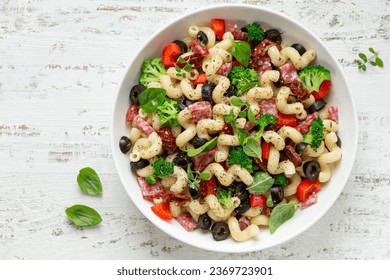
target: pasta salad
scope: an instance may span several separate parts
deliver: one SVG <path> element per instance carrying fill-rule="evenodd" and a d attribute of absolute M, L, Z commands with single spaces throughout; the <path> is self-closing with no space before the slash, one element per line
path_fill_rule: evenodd
<path fill-rule="evenodd" d="M 297 209 L 309 207 L 317 202 L 317 194 L 332 175 L 332 165 L 341 158 L 340 140 L 338 136 L 338 105 L 329 106 L 324 99 L 331 88 L 331 72 L 323 66 L 315 63 L 316 51 L 305 47 L 299 43 L 285 44 L 281 32 L 264 24 L 255 22 L 240 27 L 223 19 L 211 19 L 210 24 L 198 26 L 194 25 L 188 27 L 187 35 L 168 44 L 161 50 L 161 56 L 150 58 L 143 62 L 138 84 L 132 86 L 129 96 L 130 102 L 125 121 L 131 127 L 129 135 L 121 136 L 119 145 L 122 152 L 129 155 L 131 169 L 136 175 L 143 198 L 152 202 L 151 209 L 159 218 L 167 221 L 176 220 L 188 231 L 198 229 L 208 231 L 217 242 L 230 237 L 240 242 L 257 237 L 262 227 L 268 227 L 272 234 L 285 222 L 292 218 Z"/>

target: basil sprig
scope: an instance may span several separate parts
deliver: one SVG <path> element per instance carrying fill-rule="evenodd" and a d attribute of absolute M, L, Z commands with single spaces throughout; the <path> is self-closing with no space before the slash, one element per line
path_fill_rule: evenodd
<path fill-rule="evenodd" d="M 99 213 L 95 210 L 94 209 L 84 205 L 73 205 L 65 210 L 67 216 L 70 220 L 71 222 L 77 226 L 84 227 L 93 226 L 99 224 L 102 220 L 102 219 Z"/>
<path fill-rule="evenodd" d="M 295 213 L 297 206 L 298 208 L 298 203 L 296 202 L 289 202 L 291 203 L 283 204 L 279 204 L 272 210 L 269 221 L 269 229 L 271 234 L 273 234 L 280 226 L 281 225 L 287 221 L 292 218 Z"/>
<path fill-rule="evenodd" d="M 86 168 L 81 169 L 77 177 L 77 181 L 80 188 L 84 193 L 91 195 L 97 196 L 102 194 L 102 185 L 99 177 L 95 170 L 89 167 L 84 167 Z"/>
<path fill-rule="evenodd" d="M 140 107 L 145 113 L 150 114 L 156 112 L 158 107 L 162 105 L 164 103 L 166 92 L 166 90 L 161 88 L 147 88 L 139 94 L 138 98 L 139 100 Z"/>
<path fill-rule="evenodd" d="M 199 154 L 204 151 L 208 151 L 212 149 L 216 146 L 218 138 L 219 137 L 216 137 L 211 140 L 210 140 L 203 145 L 195 149 L 189 150 L 186 151 L 188 156 L 191 157 L 193 157 Z"/>
<path fill-rule="evenodd" d="M 251 157 L 259 158 L 261 161 L 262 152 L 261 147 L 259 142 L 252 137 L 250 137 L 246 139 L 246 143 L 243 145 L 243 149 L 244 153 Z"/>
<path fill-rule="evenodd" d="M 232 50 L 232 54 L 236 59 L 239 63 L 240 62 L 243 66 L 248 67 L 249 62 L 251 54 L 251 50 L 250 46 L 247 42 L 243 41 L 236 41 L 233 43 Z"/>
<path fill-rule="evenodd" d="M 272 186 L 274 183 L 274 179 L 266 172 L 264 172 L 260 171 L 262 172 L 257 172 L 253 177 L 253 183 L 247 187 L 247 190 L 252 194 L 263 194 L 269 190 Z"/>

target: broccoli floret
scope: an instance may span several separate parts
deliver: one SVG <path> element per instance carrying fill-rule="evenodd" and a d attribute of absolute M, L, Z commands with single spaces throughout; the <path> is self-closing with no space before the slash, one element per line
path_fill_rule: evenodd
<path fill-rule="evenodd" d="M 320 65 L 311 65 L 304 68 L 300 71 L 298 75 L 301 80 L 303 85 L 309 92 L 313 92 L 314 91 L 318 92 L 320 87 L 321 83 L 326 80 L 330 80 L 330 71 L 324 67 Z"/>
<path fill-rule="evenodd" d="M 275 115 L 266 113 L 268 114 L 264 114 L 258 119 L 257 119 L 256 123 L 259 127 L 258 131 L 255 136 L 255 139 L 259 139 L 263 135 L 265 127 L 270 124 L 276 124 L 276 119 Z"/>
<path fill-rule="evenodd" d="M 174 168 L 174 163 L 166 161 L 164 158 L 160 157 L 154 162 L 152 166 L 153 168 L 154 176 L 161 178 L 167 177 L 173 174 Z"/>
<path fill-rule="evenodd" d="M 220 204 L 225 206 L 229 210 L 233 208 L 233 205 L 231 200 L 233 189 L 231 188 L 227 189 L 222 189 L 218 191 L 217 196 L 218 201 Z"/>
<path fill-rule="evenodd" d="M 241 95 L 241 94 L 246 92 L 250 89 L 254 87 L 259 83 L 259 79 L 257 73 L 254 69 L 245 68 L 241 66 L 233 66 L 228 76 L 230 80 L 232 85 L 236 88 L 236 95 Z"/>
<path fill-rule="evenodd" d="M 257 23 L 253 23 L 246 26 L 247 34 L 250 41 L 262 41 L 264 38 L 264 32 L 261 26 Z"/>
<path fill-rule="evenodd" d="M 253 170 L 252 163 L 252 159 L 247 155 L 245 153 L 242 146 L 238 146 L 231 149 L 230 152 L 228 159 L 228 161 L 230 165 L 237 164 L 244 168 L 245 168 L 249 171 L 247 172 L 252 172 Z"/>
<path fill-rule="evenodd" d="M 322 140 L 324 136 L 324 126 L 321 118 L 317 118 L 317 119 L 313 121 L 308 132 L 304 135 L 304 137 L 303 141 L 311 146 L 312 149 L 316 151 L 317 149 L 321 144 Z"/>
<path fill-rule="evenodd" d="M 160 118 L 160 122 L 162 126 L 163 125 L 167 124 L 176 127 L 179 125 L 177 118 L 177 115 L 180 111 L 177 101 L 175 101 L 169 98 L 165 98 L 165 100 L 163 104 L 157 108 L 157 113 Z"/>
<path fill-rule="evenodd" d="M 161 58 L 153 58 L 151 59 L 145 60 L 142 66 L 141 75 L 139 81 L 142 85 L 146 86 L 151 82 L 159 82 L 159 77 L 167 72 L 166 71 L 166 70 L 162 63 L 162 62 Z"/>
<path fill-rule="evenodd" d="M 282 174 L 277 174 L 276 176 L 275 174 L 274 181 L 274 185 L 279 185 L 283 187 L 283 188 L 287 186 L 287 181 L 286 177 Z"/>

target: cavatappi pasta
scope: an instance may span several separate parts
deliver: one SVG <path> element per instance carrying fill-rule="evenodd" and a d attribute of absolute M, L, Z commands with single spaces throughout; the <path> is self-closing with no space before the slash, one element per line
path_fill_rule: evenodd
<path fill-rule="evenodd" d="M 243 29 L 223 19 L 212 19 L 210 25 L 192 25 L 187 27 L 187 36 L 173 41 L 161 50 L 162 55 L 144 61 L 138 85 L 133 86 L 130 93 L 131 102 L 126 117 L 127 124 L 131 127 L 129 135 L 121 138 L 120 147 L 123 153 L 128 153 L 132 170 L 136 176 L 144 199 L 151 200 L 151 210 L 160 218 L 169 221 L 175 218 L 188 232 L 196 229 L 209 230 L 217 242 L 230 237 L 239 242 L 256 239 L 264 227 L 269 227 L 271 233 L 289 219 L 282 214 L 282 208 L 290 207 L 294 213 L 298 207 L 305 208 L 317 202 L 316 193 L 331 179 L 333 166 L 342 156 L 338 134 L 338 105 L 328 105 L 324 99 L 331 85 L 330 71 L 316 63 L 316 51 L 296 43 L 292 45 L 282 41 L 281 33 L 276 29 L 268 30 L 256 23 L 250 23 Z"/>

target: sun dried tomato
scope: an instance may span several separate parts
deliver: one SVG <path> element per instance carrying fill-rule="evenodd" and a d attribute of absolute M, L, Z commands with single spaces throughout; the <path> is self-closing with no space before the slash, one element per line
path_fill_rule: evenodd
<path fill-rule="evenodd" d="M 164 127 L 157 131 L 157 133 L 161 139 L 162 140 L 164 149 L 170 154 L 174 153 L 178 148 L 176 144 L 176 139 L 172 133 L 170 128 L 168 127 Z"/>

